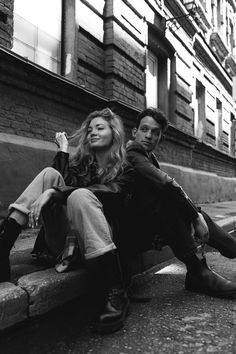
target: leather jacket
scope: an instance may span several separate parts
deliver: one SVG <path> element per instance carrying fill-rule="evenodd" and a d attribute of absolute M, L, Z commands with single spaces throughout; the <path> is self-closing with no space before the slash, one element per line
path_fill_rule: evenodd
<path fill-rule="evenodd" d="M 127 156 L 128 160 L 134 168 L 137 174 L 136 181 L 136 187 L 133 199 L 133 206 L 138 214 L 141 213 L 159 212 L 163 201 L 169 203 L 181 213 L 186 218 L 191 221 L 198 217 L 198 209 L 187 195 L 179 184 L 165 172 L 161 170 L 157 158 L 154 153 L 148 154 L 142 146 L 142 145 L 134 141 L 127 143 Z"/>
<path fill-rule="evenodd" d="M 69 195 L 75 190 L 79 188 L 86 188 L 92 191 L 101 202 L 103 205 L 105 215 L 109 218 L 114 216 L 124 208 L 130 198 L 133 191 L 135 171 L 128 162 L 122 173 L 119 174 L 113 181 L 102 184 L 100 183 L 96 173 L 96 164 L 91 165 L 87 175 L 83 176 L 79 176 L 79 167 L 70 167 L 69 162 L 69 154 L 60 151 L 55 155 L 53 162 L 52 167 L 58 170 L 62 175 L 66 185 L 64 186 L 55 188 L 59 193 L 56 199 L 65 203 Z"/>

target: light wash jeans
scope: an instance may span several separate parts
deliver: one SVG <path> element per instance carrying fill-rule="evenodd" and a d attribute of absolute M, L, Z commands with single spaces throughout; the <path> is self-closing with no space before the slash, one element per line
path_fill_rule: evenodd
<path fill-rule="evenodd" d="M 42 222 L 44 226 L 46 243 L 51 251 L 55 256 L 59 255 L 63 250 L 67 235 L 73 236 L 77 236 L 81 251 L 85 259 L 90 259 L 95 258 L 117 248 L 112 240 L 112 232 L 103 212 L 103 207 L 101 203 L 91 191 L 85 188 L 79 188 L 72 192 L 68 198 L 66 206 L 59 203 L 49 203 L 43 208 L 42 215 Z M 18 210 L 27 215 L 29 214 L 31 206 L 44 191 L 53 187 L 59 187 L 65 185 L 63 178 L 59 172 L 52 167 L 48 167 L 41 171 L 30 184 L 14 203 L 9 206 L 9 211 Z"/>

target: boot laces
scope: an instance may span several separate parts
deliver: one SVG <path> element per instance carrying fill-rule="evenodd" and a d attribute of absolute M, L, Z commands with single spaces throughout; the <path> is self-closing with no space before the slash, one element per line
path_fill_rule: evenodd
<path fill-rule="evenodd" d="M 117 288 L 113 288 L 109 290 L 107 294 L 107 298 L 110 303 L 114 306 L 117 306 L 120 302 L 122 293 L 123 293 L 121 289 Z"/>

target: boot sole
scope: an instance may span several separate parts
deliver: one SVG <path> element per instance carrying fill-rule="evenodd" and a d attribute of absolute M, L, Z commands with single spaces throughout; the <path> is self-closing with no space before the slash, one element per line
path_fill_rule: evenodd
<path fill-rule="evenodd" d="M 119 320 L 112 324 L 106 323 L 108 324 L 98 324 L 94 323 L 91 328 L 93 331 L 99 334 L 106 334 L 113 333 L 123 328 L 126 317 L 130 314 L 129 305 L 128 303 L 127 307 L 124 312 L 122 318 L 119 319 Z"/>

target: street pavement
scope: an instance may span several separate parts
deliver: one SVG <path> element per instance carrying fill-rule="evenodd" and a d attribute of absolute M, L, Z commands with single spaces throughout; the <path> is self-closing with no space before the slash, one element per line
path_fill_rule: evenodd
<path fill-rule="evenodd" d="M 144 353 L 148 354 L 157 353 L 215 353 L 236 354 L 236 300 L 219 299 L 199 294 L 191 293 L 184 289 L 185 269 L 184 265 L 175 259 L 171 259 L 156 266 L 137 277 L 134 282 L 134 292 L 136 296 L 146 297 L 152 301 L 131 304 L 131 311 L 122 330 L 113 334 L 102 336 L 92 333 L 89 324 L 96 310 L 97 303 L 96 292 L 86 293 L 73 288 L 73 284 L 82 277 L 75 271 L 63 275 L 55 273 L 54 269 L 39 269 L 27 261 L 23 271 L 24 275 L 17 278 L 17 268 L 22 269 L 20 253 L 29 255 L 35 236 L 26 232 L 17 242 L 12 253 L 13 266 L 15 274 L 11 283 L 0 283 L 0 307 L 1 311 L 0 326 L 6 319 L 6 313 L 11 317 L 18 307 L 14 303 L 20 295 L 25 301 L 24 294 L 20 294 L 19 289 L 28 293 L 28 316 L 16 316 L 17 320 L 2 326 L 2 335 L 0 341 L 0 354 L 28 353 L 36 354 L 47 353 L 84 353 L 109 354 Z M 229 231 L 236 229 L 236 201 L 202 205 L 203 210 L 207 212 L 215 221 Z M 230 260 L 220 255 L 217 251 L 209 250 L 207 254 L 208 263 L 212 269 L 232 280 L 236 280 L 236 260 Z M 15 298 L 7 299 L 7 295 L 3 292 L 11 285 L 16 287 L 18 292 L 14 292 Z M 45 307 L 45 303 L 52 297 L 57 305 L 55 310 L 51 305 Z M 62 291 L 64 297 L 62 302 L 56 299 Z M 73 291 L 79 296 L 71 297 L 66 293 Z M 81 287 L 86 288 L 86 282 L 84 278 Z M 32 273 L 28 274 L 30 268 Z M 25 303 L 27 309 L 27 300 Z"/>
<path fill-rule="evenodd" d="M 213 220 L 217 222 L 220 226 L 224 227 L 228 230 L 232 230 L 236 225 L 236 201 L 226 201 L 222 202 L 218 202 L 214 203 L 202 204 L 199 205 L 202 209 L 203 210 L 211 216 Z"/>
<path fill-rule="evenodd" d="M 143 279 L 135 288 L 135 295 L 148 297 L 152 301 L 141 303 L 131 303 L 130 312 L 123 329 L 115 333 L 101 336 L 92 332 L 89 326 L 91 320 L 96 309 L 96 293 L 78 300 L 46 315 L 36 321 L 31 321 L 20 327 L 15 327 L 13 331 L 5 332 L 0 340 L 0 354 L 19 354 L 23 353 L 36 354 L 85 354 L 89 353 L 100 354 L 182 354 L 197 353 L 236 354 L 236 300 L 219 299 L 198 294 L 187 292 L 184 288 L 185 270 L 183 265 L 177 261 L 167 262 L 162 269 L 152 270 L 147 279 Z M 235 260 L 226 259 L 215 252 L 208 252 L 207 257 L 209 265 L 216 271 L 225 276 L 236 281 L 235 266 Z"/>

